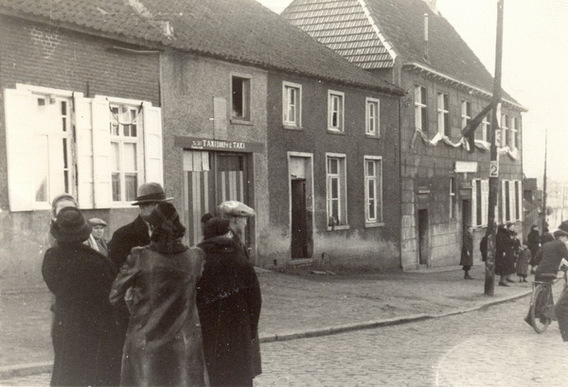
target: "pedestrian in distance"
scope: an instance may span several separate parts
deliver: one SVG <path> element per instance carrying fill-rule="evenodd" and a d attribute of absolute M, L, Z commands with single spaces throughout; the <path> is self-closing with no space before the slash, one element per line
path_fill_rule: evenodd
<path fill-rule="evenodd" d="M 202 326 L 205 357 L 211 386 L 252 386 L 254 377 L 261 373 L 260 356 L 260 348 L 258 344 L 258 323 L 262 304 L 259 284 L 254 268 L 248 261 L 242 248 L 233 237 L 230 227 L 230 219 L 214 218 L 206 222 L 203 242 L 198 245 L 205 253 L 205 267 L 197 289 L 197 303 Z"/>
<path fill-rule="evenodd" d="M 488 237 L 487 230 L 480 242 L 479 247 L 482 261 L 485 262 L 487 261 L 488 249 Z"/>
<path fill-rule="evenodd" d="M 99 218 L 90 218 L 89 222 L 92 228 L 92 236 L 97 244 L 100 253 L 108 257 L 108 248 L 107 243 L 104 237 L 105 230 L 107 226 L 106 222 Z"/>
<path fill-rule="evenodd" d="M 173 204 L 163 201 L 158 203 L 152 212 L 146 219 L 153 229 L 150 245 L 133 248 L 114 283 L 110 295 L 110 301 L 114 304 L 121 304 L 128 289 L 131 289 L 132 299 L 130 310 L 130 318 L 124 347 L 121 378 L 121 386 L 207 386 L 208 382 L 203 352 L 201 331 L 196 302 L 196 284 L 203 270 L 204 254 L 200 248 L 190 248 L 181 241 L 186 229 L 180 222 L 178 214 Z"/>
<path fill-rule="evenodd" d="M 535 256 L 537 253 L 540 247 L 540 237 L 537 225 L 532 225 L 530 231 L 527 236 L 527 241 L 528 247 L 531 253 L 531 258 Z"/>
<path fill-rule="evenodd" d="M 519 277 L 519 282 L 528 282 L 526 278 L 527 278 L 529 270 L 529 262 L 531 258 L 531 252 L 528 246 L 528 242 L 524 241 L 521 247 L 517 261 L 516 266 L 517 274 Z"/>
<path fill-rule="evenodd" d="M 509 286 L 508 282 L 516 282 L 510 278 L 515 272 L 514 242 L 512 238 L 511 229 L 512 224 L 507 224 L 507 226 L 503 225 L 499 225 L 496 237 L 495 274 L 499 275 L 500 279 L 498 285 L 501 286 Z"/>
<path fill-rule="evenodd" d="M 464 231 L 462 244 L 460 264 L 463 266 L 464 274 L 464 279 L 469 280 L 475 279 L 469 274 L 469 272 L 473 265 L 473 242 L 472 227 L 468 225 Z"/>
<path fill-rule="evenodd" d="M 50 291 L 55 295 L 54 316 L 52 335 L 54 358 L 51 380 L 51 386 L 118 386 L 119 382 L 121 350 L 114 345 L 116 338 L 116 328 L 113 308 L 109 302 L 108 297 L 115 274 L 114 267 L 103 255 L 84 244 L 91 234 L 91 227 L 78 209 L 74 207 L 65 207 L 58 212 L 56 220 L 51 225 L 50 232 L 57 242 L 55 246 L 46 251 L 42 266 L 42 275 Z"/>

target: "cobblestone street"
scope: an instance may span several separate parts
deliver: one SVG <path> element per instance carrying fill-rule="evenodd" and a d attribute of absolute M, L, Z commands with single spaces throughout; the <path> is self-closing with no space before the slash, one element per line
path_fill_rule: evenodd
<path fill-rule="evenodd" d="M 561 340 L 556 322 L 552 324 L 544 334 L 537 335 L 523 320 L 530 298 L 525 298 L 491 307 L 479 311 L 413 323 L 315 338 L 262 344 L 264 374 L 256 379 L 255 386 L 461 386 L 564 386 L 568 364 L 568 347 Z M 1 386 L 48 386 L 49 374 L 5 380 Z"/>

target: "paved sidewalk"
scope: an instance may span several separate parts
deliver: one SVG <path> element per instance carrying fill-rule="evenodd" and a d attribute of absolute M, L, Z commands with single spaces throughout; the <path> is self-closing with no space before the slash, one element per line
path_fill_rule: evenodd
<path fill-rule="evenodd" d="M 484 267 L 479 263 L 471 272 L 475 280 L 464 280 L 460 267 L 445 270 L 351 276 L 327 275 L 317 275 L 294 276 L 262 270 L 258 274 L 262 289 L 263 303 L 260 325 L 261 342 L 302 338 L 439 317 L 451 314 L 462 313 L 529 294 L 531 290 L 531 283 L 515 283 L 508 287 L 495 286 L 495 295 L 490 297 L 484 295 Z M 2 333 L 0 357 L 0 380 L 20 375 L 49 372 L 53 356 L 49 333 L 50 315 L 49 311 L 50 295 L 45 288 L 30 289 L 2 289 L 0 295 L 1 308 L 0 327 Z"/>

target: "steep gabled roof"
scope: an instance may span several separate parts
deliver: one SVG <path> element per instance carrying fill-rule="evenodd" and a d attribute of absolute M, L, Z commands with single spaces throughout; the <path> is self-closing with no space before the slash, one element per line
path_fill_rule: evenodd
<path fill-rule="evenodd" d="M 456 81 L 491 94 L 493 89 L 493 77 L 461 37 L 442 15 L 431 10 L 424 0 L 295 0 L 283 11 L 282 16 L 321 42 L 335 50 L 353 63 L 365 69 L 379 69 L 392 67 L 394 58 L 404 66 L 428 72 L 452 81 Z M 424 40 L 424 14 L 428 14 L 428 41 L 427 52 Z M 506 99 L 522 108 L 513 98 L 504 93 Z"/>
<path fill-rule="evenodd" d="M 170 48 L 280 71 L 313 77 L 330 81 L 384 91 L 400 95 L 405 93 L 399 87 L 377 78 L 350 63 L 332 50 L 316 42 L 309 36 L 254 0 L 41 0 L 0 0 L 0 13 L 25 18 L 39 19 L 50 23 L 85 32 L 131 42 L 136 39 L 141 44 L 159 44 L 165 49 Z M 165 33 L 164 21 L 172 27 L 173 34 Z"/>

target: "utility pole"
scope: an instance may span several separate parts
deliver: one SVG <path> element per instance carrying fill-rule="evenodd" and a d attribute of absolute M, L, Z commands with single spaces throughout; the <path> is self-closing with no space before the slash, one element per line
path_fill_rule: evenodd
<path fill-rule="evenodd" d="M 499 189 L 499 164 L 496 140 L 496 133 L 499 128 L 498 111 L 497 107 L 501 100 L 502 57 L 503 37 L 503 18 L 504 0 L 498 0 L 497 9 L 497 24 L 496 47 L 495 65 L 494 86 L 492 100 L 493 109 L 491 115 L 491 123 L 490 140 L 491 144 L 490 153 L 489 184 L 488 215 L 487 244 L 487 254 L 485 276 L 485 295 L 493 296 L 494 292 L 496 232 L 496 223 L 495 219 L 497 204 L 497 197 Z"/>

